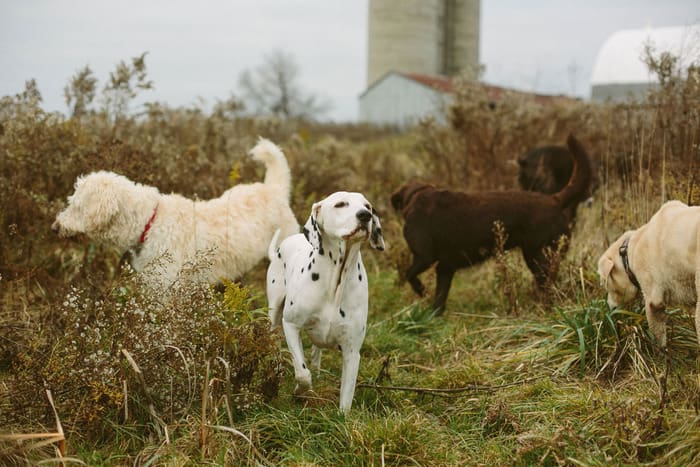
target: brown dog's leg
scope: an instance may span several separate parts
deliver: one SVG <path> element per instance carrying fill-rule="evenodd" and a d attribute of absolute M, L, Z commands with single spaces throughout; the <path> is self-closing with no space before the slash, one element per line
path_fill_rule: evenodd
<path fill-rule="evenodd" d="M 444 311 L 447 298 L 455 272 L 453 268 L 446 266 L 442 263 L 438 263 L 436 270 L 437 279 L 435 296 L 434 305 L 433 305 L 436 315 L 441 315 Z"/>
<path fill-rule="evenodd" d="M 428 269 L 431 265 L 431 263 L 424 261 L 414 254 L 413 262 L 406 272 L 406 276 L 408 281 L 415 292 L 417 294 L 422 297 L 425 292 L 425 287 L 424 285 L 417 276 L 421 273 Z"/>
<path fill-rule="evenodd" d="M 538 290 L 542 290 L 547 283 L 548 277 L 548 272 L 547 260 L 542 250 L 540 249 L 527 249 L 522 248 L 522 253 L 527 266 L 534 276 Z"/>

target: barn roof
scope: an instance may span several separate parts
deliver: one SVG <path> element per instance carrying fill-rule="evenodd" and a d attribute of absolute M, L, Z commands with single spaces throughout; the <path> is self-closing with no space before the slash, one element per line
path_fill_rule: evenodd
<path fill-rule="evenodd" d="M 689 26 L 621 30 L 611 35 L 605 42 L 599 52 L 592 71 L 591 80 L 591 85 L 619 83 L 646 83 L 654 81 L 655 77 L 649 70 L 643 60 L 645 44 L 651 44 L 657 52 L 669 52 L 682 58 L 680 65 L 685 67 L 700 57 L 700 25 Z"/>
<path fill-rule="evenodd" d="M 369 90 L 392 75 L 398 75 L 430 88 L 449 95 L 455 91 L 454 80 L 444 76 L 390 71 L 367 88 L 360 96 L 364 96 Z M 569 101 L 575 99 L 562 95 L 550 95 L 530 93 L 497 86 L 484 83 L 478 83 L 484 89 L 489 98 L 494 101 L 500 101 L 506 93 L 517 94 L 530 97 L 536 102 L 541 105 L 550 105 L 556 102 L 563 101 Z"/>

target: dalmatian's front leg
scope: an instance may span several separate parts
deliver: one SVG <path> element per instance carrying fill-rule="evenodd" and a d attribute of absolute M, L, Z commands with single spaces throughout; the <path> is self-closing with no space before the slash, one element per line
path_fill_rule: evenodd
<path fill-rule="evenodd" d="M 284 333 L 287 343 L 288 348 L 292 356 L 293 363 L 297 385 L 294 391 L 297 395 L 305 392 L 310 389 L 312 383 L 310 370 L 306 367 L 301 339 L 300 330 L 297 326 L 292 323 L 283 320 L 283 325 Z"/>
<path fill-rule="evenodd" d="M 359 369 L 360 357 L 359 349 L 351 348 L 353 347 L 347 344 L 341 348 L 343 362 L 339 402 L 340 410 L 345 413 L 350 411 L 353 400 L 356 382 Z"/>

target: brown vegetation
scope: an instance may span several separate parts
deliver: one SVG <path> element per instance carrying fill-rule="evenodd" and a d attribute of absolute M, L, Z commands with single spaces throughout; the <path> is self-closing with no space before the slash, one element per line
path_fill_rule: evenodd
<path fill-rule="evenodd" d="M 521 96 L 505 96 L 494 108 L 477 86 L 461 83 L 446 128 L 429 121 L 406 133 L 355 126 L 321 125 L 298 121 L 241 117 L 234 103 L 221 102 L 211 111 L 151 104 L 138 116 L 89 109 L 90 99 L 81 97 L 79 84 L 71 88 L 72 118 L 43 111 L 36 86 L 29 81 L 25 92 L 0 99 L 0 426 L 13 432 L 52 431 L 56 421 L 44 394 L 51 390 L 67 434 L 104 440 L 118 436 L 120 425 L 131 419 L 165 432 L 202 409 L 203 421 L 216 412 L 232 414 L 276 396 L 285 361 L 278 349 L 279 336 L 269 335 L 260 293 L 263 266 L 241 281 L 248 289 L 230 283 L 223 294 L 184 281 L 170 302 L 143 295 L 132 272 L 122 269 L 115 252 L 103 250 L 90 243 L 68 243 L 57 239 L 49 229 L 78 175 L 99 169 L 116 171 L 136 181 L 192 197 L 212 198 L 234 183 L 261 179 L 261 169 L 243 157 L 260 134 L 283 146 L 293 171 L 293 209 L 301 221 L 314 200 L 340 189 L 363 192 L 382 215 L 389 249 L 385 259 L 369 258 L 369 272 L 405 267 L 407 255 L 398 220 L 390 208 L 389 194 L 414 175 L 465 191 L 494 190 L 517 187 L 517 157 L 528 149 L 545 144 L 561 144 L 572 130 L 598 164 L 601 184 L 595 215 L 577 225 L 568 261 L 552 288 L 553 301 L 560 303 L 597 288 L 593 260 L 623 228 L 643 222 L 667 199 L 675 198 L 691 204 L 700 204 L 697 173 L 700 162 L 700 74 L 692 68 L 687 76 L 664 76 L 664 86 L 643 102 L 603 105 L 572 101 L 543 107 Z M 489 405 L 481 427 L 487 434 L 521 430 L 509 407 L 498 400 Z M 514 287 L 507 289 L 506 311 L 528 314 Z M 498 279 L 512 285 L 513 265 L 500 256 Z M 632 422 L 618 406 L 608 412 L 623 431 Z M 373 303 L 390 303 L 392 299 L 372 296 Z M 406 287 L 392 282 L 384 290 Z M 210 403 L 201 402 L 204 387 Z"/>

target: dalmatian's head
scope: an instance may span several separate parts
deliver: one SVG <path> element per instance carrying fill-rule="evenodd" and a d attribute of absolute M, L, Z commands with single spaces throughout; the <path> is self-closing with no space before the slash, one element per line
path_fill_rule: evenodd
<path fill-rule="evenodd" d="M 379 217 L 367 199 L 361 193 L 347 192 L 336 192 L 312 206 L 311 214 L 303 229 L 305 235 L 314 248 L 323 254 L 323 238 L 327 237 L 345 240 L 349 242 L 369 240 L 371 246 L 379 251 L 384 250 L 385 246 Z"/>

